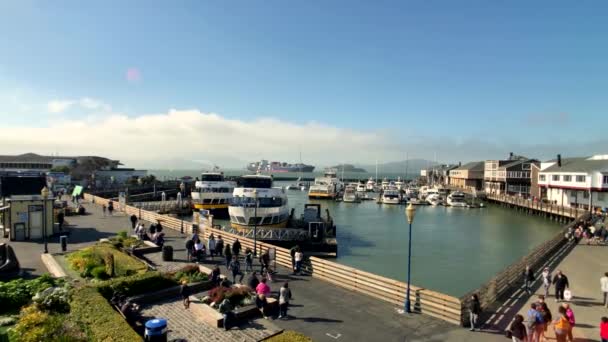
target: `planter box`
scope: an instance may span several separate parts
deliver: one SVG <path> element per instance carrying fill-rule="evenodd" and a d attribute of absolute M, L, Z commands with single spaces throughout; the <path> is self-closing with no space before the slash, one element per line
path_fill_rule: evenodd
<path fill-rule="evenodd" d="M 152 253 L 156 253 L 161 251 L 161 247 L 150 241 L 143 241 L 144 245 L 144 246 L 137 247 L 133 249 L 132 248 L 133 254 L 142 255 Z"/>
<path fill-rule="evenodd" d="M 194 296 L 190 296 L 190 309 L 191 311 L 199 321 L 206 323 L 214 327 L 221 328 L 223 327 L 223 315 L 221 314 L 215 309 L 204 303 L 198 298 Z M 261 316 L 260 310 L 253 304 L 249 304 L 233 310 L 236 320 L 247 319 L 253 317 Z M 267 305 L 269 313 L 277 312 L 278 307 L 278 300 L 271 298 L 267 298 Z"/>
<path fill-rule="evenodd" d="M 180 285 L 168 288 L 154 292 L 144 294 L 128 298 L 132 301 L 139 304 L 149 304 L 160 301 L 166 299 L 180 296 Z M 204 291 L 208 290 L 213 286 L 209 280 L 205 282 L 200 282 L 188 284 L 191 290 L 191 292 L 195 293 Z"/>

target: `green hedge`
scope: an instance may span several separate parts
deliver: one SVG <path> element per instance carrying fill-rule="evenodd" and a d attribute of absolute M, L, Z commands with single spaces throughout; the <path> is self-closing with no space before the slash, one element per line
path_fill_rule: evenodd
<path fill-rule="evenodd" d="M 119 313 L 115 311 L 104 297 L 98 292 L 96 288 L 88 287 L 83 287 L 76 290 L 70 303 L 71 311 L 69 315 L 70 319 L 86 327 L 88 336 L 91 341 L 104 341 L 108 342 L 115 341 L 141 341 L 142 339 L 130 326 Z"/>
<path fill-rule="evenodd" d="M 102 296 L 109 300 L 115 291 L 119 291 L 125 296 L 129 297 L 142 294 L 148 292 L 153 292 L 177 285 L 179 285 L 177 281 L 168 276 L 164 275 L 159 272 L 149 272 L 147 273 L 113 279 L 107 281 L 99 282 L 96 286 Z"/>
<path fill-rule="evenodd" d="M 0 282 L 0 314 L 15 311 L 31 302 L 32 298 L 36 293 L 44 290 L 50 287 L 62 285 L 64 281 L 60 279 L 56 279 L 47 274 L 45 274 L 37 278 L 31 280 L 17 279 L 7 282 Z"/>

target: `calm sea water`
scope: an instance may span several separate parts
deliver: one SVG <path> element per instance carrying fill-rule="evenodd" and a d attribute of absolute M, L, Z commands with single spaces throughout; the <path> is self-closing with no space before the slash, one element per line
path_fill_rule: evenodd
<path fill-rule="evenodd" d="M 418 208 L 413 226 L 412 251 L 412 284 L 456 296 L 460 296 L 478 287 L 507 266 L 522 257 L 536 246 L 553 236 L 560 228 L 558 223 L 536 216 L 529 216 L 498 206 L 491 206 L 481 209 L 470 209 L 426 206 Z M 320 203 L 323 209 L 328 208 L 337 226 L 338 250 L 336 262 L 405 282 L 407 275 L 408 226 L 404 213 L 405 206 L 380 205 L 370 200 L 359 203 L 343 203 L 324 200 L 308 200 L 306 191 L 288 190 L 289 207 L 296 208 L 296 215 L 300 215 L 305 203 Z M 290 182 L 275 182 L 275 186 L 284 186 Z"/>

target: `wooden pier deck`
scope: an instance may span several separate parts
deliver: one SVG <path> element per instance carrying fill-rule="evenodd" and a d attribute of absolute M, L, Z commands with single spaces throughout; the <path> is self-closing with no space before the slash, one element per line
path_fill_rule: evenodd
<path fill-rule="evenodd" d="M 579 208 L 567 207 L 549 203 L 544 203 L 541 201 L 536 201 L 516 196 L 488 194 L 486 196 L 488 201 L 510 206 L 518 209 L 525 210 L 531 213 L 539 214 L 556 218 L 575 219 L 590 212 Z"/>

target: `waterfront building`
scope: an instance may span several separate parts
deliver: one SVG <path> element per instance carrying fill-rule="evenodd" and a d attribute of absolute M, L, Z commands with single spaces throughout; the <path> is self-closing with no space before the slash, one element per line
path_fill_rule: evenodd
<path fill-rule="evenodd" d="M 71 167 L 75 166 L 77 162 L 77 158 L 71 157 L 49 156 L 43 156 L 32 153 L 27 153 L 25 154 L 12 156 L 10 155 L 0 155 L 0 172 L 17 172 L 21 173 L 32 172 L 49 172 L 53 168 L 63 166 Z"/>
<path fill-rule="evenodd" d="M 471 162 L 464 165 L 458 167 L 449 171 L 449 185 L 455 187 L 468 190 L 475 191 L 483 189 L 484 171 L 484 164 L 483 160 L 478 162 Z"/>
<path fill-rule="evenodd" d="M 426 169 L 422 169 L 420 173 L 422 177 L 425 177 L 428 184 L 437 184 L 450 185 L 450 171 L 459 167 L 461 165 L 455 164 L 442 164 L 440 165 L 436 165 L 432 167 Z"/>
<path fill-rule="evenodd" d="M 532 165 L 540 163 L 536 160 L 510 153 L 509 159 L 503 160 L 486 160 L 484 163 L 484 189 L 487 194 L 493 194 L 498 195 L 505 194 L 526 197 L 530 197 Z"/>
<path fill-rule="evenodd" d="M 558 158 L 541 164 L 538 177 L 539 197 L 547 200 L 559 205 L 570 207 L 596 210 L 608 208 L 608 155 L 595 155 L 590 157 L 568 158 Z"/>

